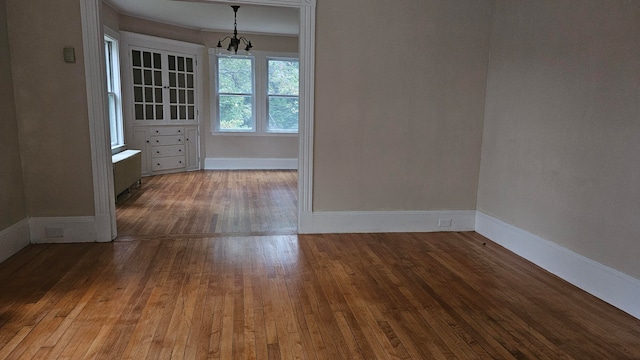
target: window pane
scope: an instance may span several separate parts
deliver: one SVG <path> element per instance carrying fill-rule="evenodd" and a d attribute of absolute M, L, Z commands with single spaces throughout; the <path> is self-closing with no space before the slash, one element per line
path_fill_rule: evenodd
<path fill-rule="evenodd" d="M 111 58 L 112 54 L 112 42 L 105 40 L 104 45 L 105 43 L 105 51 L 106 69 L 107 91 L 112 92 L 114 91 L 113 76 L 114 76 L 113 71 L 113 63 Z"/>
<path fill-rule="evenodd" d="M 154 75 L 155 79 L 154 80 L 156 86 L 162 86 L 162 73 L 159 71 L 154 71 Z"/>
<path fill-rule="evenodd" d="M 187 74 L 187 88 L 192 88 L 194 87 L 193 82 L 193 74 Z"/>
<path fill-rule="evenodd" d="M 132 50 L 132 60 L 133 66 L 135 66 L 140 67 L 142 63 L 141 62 L 141 55 L 140 51 L 136 50 Z"/>
<path fill-rule="evenodd" d="M 134 89 L 134 101 L 137 102 L 143 102 L 143 88 L 138 86 L 135 86 Z"/>
<path fill-rule="evenodd" d="M 220 93 L 245 94 L 252 94 L 252 59 L 248 58 L 232 58 L 218 58 L 218 88 Z"/>
<path fill-rule="evenodd" d="M 154 120 L 153 107 L 153 105 L 145 105 L 145 119 L 148 120 Z"/>
<path fill-rule="evenodd" d="M 142 104 L 136 104 L 135 107 L 135 119 L 138 120 L 144 120 L 144 108 Z"/>
<path fill-rule="evenodd" d="M 252 96 L 224 95 L 220 95 L 219 101 L 220 103 L 220 130 L 250 130 L 253 128 L 252 103 Z"/>
<path fill-rule="evenodd" d="M 154 59 L 154 68 L 157 69 L 161 69 L 161 54 L 159 53 L 153 53 Z"/>
<path fill-rule="evenodd" d="M 144 89 L 145 97 L 145 101 L 148 102 L 153 102 L 153 88 L 149 87 L 145 87 Z"/>
<path fill-rule="evenodd" d="M 297 60 L 278 60 L 270 59 L 268 62 L 268 95 L 299 95 L 299 64 Z"/>
<path fill-rule="evenodd" d="M 162 92 L 162 88 L 155 88 L 155 102 L 157 103 L 161 103 L 163 102 L 162 97 L 163 99 Z"/>
<path fill-rule="evenodd" d="M 184 71 L 185 69 L 184 62 L 185 58 L 183 57 L 178 57 L 178 71 Z"/>
<path fill-rule="evenodd" d="M 152 85 L 153 83 L 152 73 L 151 70 L 144 70 L 144 84 L 147 85 Z"/>
<path fill-rule="evenodd" d="M 145 68 L 150 68 L 152 67 L 151 60 L 151 54 L 152 53 L 144 51 L 146 52 L 143 52 L 143 64 Z"/>
<path fill-rule="evenodd" d="M 134 84 L 142 84 L 142 71 L 139 69 L 133 69 L 133 78 Z"/>
<path fill-rule="evenodd" d="M 298 114 L 299 104 L 298 97 L 281 97 L 269 96 L 269 116 L 268 127 L 270 131 L 298 131 Z"/>
<path fill-rule="evenodd" d="M 111 147 L 119 145 L 119 137 L 117 116 L 116 99 L 114 93 L 108 93 L 108 101 L 109 119 L 110 125 Z"/>

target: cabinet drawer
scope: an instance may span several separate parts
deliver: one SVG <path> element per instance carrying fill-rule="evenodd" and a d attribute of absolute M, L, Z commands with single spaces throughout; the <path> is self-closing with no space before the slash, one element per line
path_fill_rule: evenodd
<path fill-rule="evenodd" d="M 154 146 L 178 145 L 180 145 L 184 144 L 184 135 L 173 135 L 171 136 L 151 136 L 150 146 Z"/>
<path fill-rule="evenodd" d="M 153 136 L 180 135 L 184 135 L 185 131 L 184 127 L 166 126 L 164 127 L 154 127 L 150 128 L 150 135 Z"/>
<path fill-rule="evenodd" d="M 168 157 L 152 159 L 152 171 L 158 171 L 174 169 L 181 168 L 185 167 L 185 156 L 175 156 L 171 157 Z"/>
<path fill-rule="evenodd" d="M 176 156 L 185 155 L 185 145 L 171 145 L 169 146 L 155 146 L 151 148 L 151 152 L 152 158 L 158 158 L 163 157 Z"/>

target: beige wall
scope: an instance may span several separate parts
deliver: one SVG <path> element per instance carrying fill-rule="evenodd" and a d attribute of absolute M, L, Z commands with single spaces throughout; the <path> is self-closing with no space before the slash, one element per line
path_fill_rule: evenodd
<path fill-rule="evenodd" d="M 197 44 L 201 44 L 201 32 L 198 30 L 185 28 L 169 25 L 147 20 L 121 14 L 119 17 L 119 22 L 120 30 L 160 37 L 162 38 L 189 42 Z"/>
<path fill-rule="evenodd" d="M 203 92 L 204 99 L 201 134 L 204 149 L 203 158 L 298 158 L 298 137 L 284 136 L 228 136 L 212 135 L 211 128 L 211 104 L 209 100 L 211 96 L 209 81 L 209 65 L 208 54 L 205 54 L 203 70 L 205 82 Z M 141 19 L 124 15 L 120 15 L 120 30 L 133 32 L 175 40 L 184 41 L 203 45 L 208 48 L 215 47 L 219 39 L 223 38 L 230 34 L 188 29 Z M 279 36 L 248 34 L 240 34 L 247 36 L 253 43 L 255 51 L 298 52 L 298 38 L 289 36 Z"/>
<path fill-rule="evenodd" d="M 13 83 L 11 73 L 11 65 L 9 57 L 9 47 L 6 22 L 6 0 L 0 0 L 0 110 L 0 158 L 0 203 L 0 231 L 27 217 L 24 199 L 24 193 L 16 117 L 14 102 Z"/>
<path fill-rule="evenodd" d="M 496 9 L 488 80 L 486 113 L 478 197 L 478 209 L 601 263 L 640 279 L 640 160 L 640 2 L 587 0 L 562 1 L 548 0 L 544 1 L 499 1 Z"/>
<path fill-rule="evenodd" d="M 486 69 L 489 53 L 492 1 L 462 0 L 434 0 L 398 2 L 390 0 L 324 0 L 317 3 L 314 170 L 313 210 L 412 210 L 475 209 L 482 133 Z"/>
<path fill-rule="evenodd" d="M 33 0 L 7 2 L 8 29 L 19 138 L 22 160 L 27 212 L 30 217 L 69 216 L 94 215 L 92 175 L 82 41 L 79 0 L 63 0 L 52 2 Z M 66 45 L 74 47 L 77 60 L 73 65 L 63 61 L 63 49 Z"/>
<path fill-rule="evenodd" d="M 205 144 L 205 158 L 298 158 L 298 136 L 245 136 L 235 135 L 231 136 L 221 135 L 211 135 L 211 116 L 207 116 L 203 131 Z M 298 53 L 298 38 L 289 36 L 273 36 L 250 34 L 246 35 L 252 42 L 255 51 L 272 51 Z M 202 43 L 209 47 L 216 47 L 218 40 L 228 35 L 228 33 L 202 32 Z M 211 110 L 211 102 L 205 102 L 205 113 L 210 114 Z M 209 99 L 211 95 L 207 83 L 206 95 Z"/>
<path fill-rule="evenodd" d="M 101 9 L 102 25 L 106 26 L 112 30 L 117 31 L 120 29 L 120 17 L 119 13 L 106 3 L 101 2 L 102 7 Z"/>

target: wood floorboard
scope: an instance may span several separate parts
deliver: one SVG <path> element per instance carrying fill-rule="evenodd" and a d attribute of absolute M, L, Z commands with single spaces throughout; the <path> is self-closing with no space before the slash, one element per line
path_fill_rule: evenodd
<path fill-rule="evenodd" d="M 258 359 L 269 358 L 292 359 L 449 359 L 482 358 L 509 359 L 640 359 L 640 321 L 560 280 L 475 233 L 297 235 L 192 237 L 188 236 L 97 244 L 32 245 L 0 265 L 0 277 L 9 280 L 0 284 L 0 359 L 56 358 L 139 359 Z M 16 267 L 25 257 L 33 260 L 16 274 Z M 14 281 L 6 272 L 16 275 Z"/>
<path fill-rule="evenodd" d="M 474 232 L 295 235 L 295 172 L 200 172 L 145 178 L 142 187 L 124 196 L 118 202 L 118 219 L 121 236 L 113 243 L 30 245 L 0 265 L 0 359 L 493 359 L 640 359 L 640 321 L 565 282 Z"/>
<path fill-rule="evenodd" d="M 143 178 L 141 184 L 120 195 L 117 202 L 116 213 L 119 237 L 175 235 L 181 234 L 200 235 L 230 234 L 264 235 L 285 234 L 295 234 L 297 230 L 297 171 L 218 171 L 204 170 L 199 171 L 160 175 Z"/>

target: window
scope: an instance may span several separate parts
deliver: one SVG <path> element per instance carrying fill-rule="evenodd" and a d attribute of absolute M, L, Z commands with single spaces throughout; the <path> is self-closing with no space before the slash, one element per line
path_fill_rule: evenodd
<path fill-rule="evenodd" d="M 219 125 L 218 129 L 222 131 L 249 131 L 254 129 L 254 76 L 253 65 L 254 59 L 250 57 L 217 57 L 218 67 L 218 112 L 217 116 Z"/>
<path fill-rule="evenodd" d="M 105 56 L 107 87 L 108 107 L 108 111 L 110 127 L 111 147 L 114 152 L 124 147 L 124 139 L 121 101 L 119 61 L 118 52 L 118 44 L 117 35 L 113 34 L 108 35 L 104 35 Z"/>
<path fill-rule="evenodd" d="M 286 54 L 264 53 L 258 52 L 250 56 L 240 56 L 216 55 L 212 48 L 211 53 L 213 74 L 212 81 L 212 92 L 215 96 L 215 104 L 212 108 L 212 131 L 217 134 L 228 133 L 247 133 L 262 134 L 297 133 L 298 129 L 299 95 L 299 67 L 297 57 Z"/>
<path fill-rule="evenodd" d="M 267 124 L 268 131 L 287 132 L 297 132 L 298 128 L 299 88 L 298 84 L 299 80 L 299 68 L 297 59 L 280 59 L 272 58 L 268 60 L 268 89 L 267 93 L 268 99 L 268 120 Z"/>

